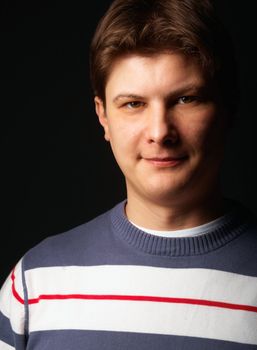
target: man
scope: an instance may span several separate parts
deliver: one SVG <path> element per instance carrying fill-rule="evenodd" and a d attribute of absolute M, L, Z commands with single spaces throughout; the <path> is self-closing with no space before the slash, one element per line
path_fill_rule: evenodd
<path fill-rule="evenodd" d="M 227 135 L 235 113 L 237 94 L 233 55 L 227 36 L 217 18 L 209 0 L 115 0 L 100 22 L 92 42 L 91 53 L 91 74 L 97 115 L 104 130 L 105 139 L 110 142 L 114 156 L 126 179 L 127 199 L 102 215 L 87 223 L 62 234 L 48 238 L 26 253 L 11 273 L 1 291 L 0 308 L 0 349 L 108 350 L 123 349 L 143 350 L 156 349 L 257 349 L 257 242 L 255 217 L 238 202 L 223 197 L 219 182 L 219 172 Z"/>

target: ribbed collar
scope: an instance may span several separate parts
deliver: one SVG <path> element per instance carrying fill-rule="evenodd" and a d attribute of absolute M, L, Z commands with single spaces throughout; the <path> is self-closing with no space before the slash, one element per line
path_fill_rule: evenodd
<path fill-rule="evenodd" d="M 170 238 L 157 236 L 142 231 L 129 222 L 125 214 L 124 207 L 126 201 L 122 201 L 113 208 L 110 212 L 112 225 L 114 229 L 114 233 L 127 242 L 133 248 L 152 255 L 169 256 L 190 256 L 202 254 L 205 254 L 221 247 L 238 236 L 245 231 L 249 224 L 250 213 L 245 207 L 238 203 L 235 204 L 227 220 L 213 230 L 202 235 L 193 237 Z"/>

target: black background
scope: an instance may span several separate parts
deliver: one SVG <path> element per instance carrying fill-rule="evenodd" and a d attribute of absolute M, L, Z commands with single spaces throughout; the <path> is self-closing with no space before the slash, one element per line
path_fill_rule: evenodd
<path fill-rule="evenodd" d="M 58 1 L 10 1 L 2 2 L 0 23 L 1 33 L 1 122 L 1 171 L 2 179 L 1 183 L 2 221 L 1 227 L 0 284 L 5 279 L 10 270 L 25 251 L 47 236 L 61 232 L 87 221 L 110 208 L 125 197 L 124 180 L 113 158 L 108 144 L 104 142 L 102 130 L 98 124 L 95 114 L 88 73 L 88 52 L 89 44 L 98 20 L 108 7 L 110 1 L 98 0 L 93 2 L 81 1 L 66 2 Z M 232 197 L 241 201 L 257 214 L 256 189 L 256 109 L 257 105 L 256 88 L 256 62 L 257 2 L 248 0 L 243 2 L 221 0 L 219 5 L 221 17 L 228 28 L 235 42 L 240 74 L 240 83 L 242 91 L 238 120 L 231 134 L 222 174 L 222 181 L 225 195 Z"/>

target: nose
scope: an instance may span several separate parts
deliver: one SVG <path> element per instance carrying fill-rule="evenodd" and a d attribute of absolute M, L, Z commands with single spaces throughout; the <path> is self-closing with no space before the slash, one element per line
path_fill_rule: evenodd
<path fill-rule="evenodd" d="M 170 144 L 176 144 L 179 138 L 178 135 L 178 131 L 176 127 L 172 116 L 172 112 L 163 106 L 156 106 L 147 111 L 149 112 L 147 120 L 147 139 L 149 143 L 155 143 L 161 145 L 169 143 Z"/>

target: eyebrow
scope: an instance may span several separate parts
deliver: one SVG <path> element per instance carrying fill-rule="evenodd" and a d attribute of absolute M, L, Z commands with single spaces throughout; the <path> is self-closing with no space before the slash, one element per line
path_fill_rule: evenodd
<path fill-rule="evenodd" d="M 115 102 L 116 104 L 119 100 L 126 99 L 143 99 L 144 97 L 139 95 L 128 93 L 123 93 L 118 95 L 113 99 L 114 104 Z"/>
<path fill-rule="evenodd" d="M 165 96 L 165 100 L 169 100 L 173 97 L 180 96 L 190 92 L 199 92 L 201 93 L 210 91 L 210 86 L 208 86 L 208 84 L 201 83 L 203 84 L 188 84 L 184 86 L 182 86 L 177 89 L 172 91 Z M 131 99 L 140 100 L 145 98 L 144 96 L 132 93 L 121 93 L 114 97 L 113 102 L 116 103 L 120 100 L 125 99 Z"/>

